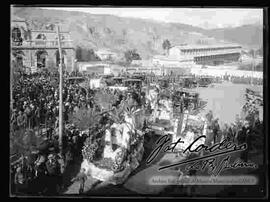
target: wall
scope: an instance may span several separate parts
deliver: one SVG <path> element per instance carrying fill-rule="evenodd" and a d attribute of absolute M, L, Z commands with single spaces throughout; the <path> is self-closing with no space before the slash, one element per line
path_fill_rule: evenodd
<path fill-rule="evenodd" d="M 169 55 L 176 58 L 180 58 L 181 54 L 180 50 L 179 49 L 179 48 L 174 47 L 169 50 Z"/>

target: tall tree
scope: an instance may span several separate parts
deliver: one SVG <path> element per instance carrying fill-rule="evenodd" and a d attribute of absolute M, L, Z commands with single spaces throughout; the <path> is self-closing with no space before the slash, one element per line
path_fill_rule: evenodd
<path fill-rule="evenodd" d="M 122 30 L 123 40 L 126 40 L 127 33 L 126 29 L 124 29 Z"/>
<path fill-rule="evenodd" d="M 162 48 L 163 46 L 164 51 L 166 51 L 167 56 L 168 54 L 168 52 L 171 47 L 171 44 L 169 40 L 167 39 L 163 41 Z"/>

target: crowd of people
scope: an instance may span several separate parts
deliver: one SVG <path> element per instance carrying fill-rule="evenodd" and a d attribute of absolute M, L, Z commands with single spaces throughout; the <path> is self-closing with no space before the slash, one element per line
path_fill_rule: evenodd
<path fill-rule="evenodd" d="M 28 130 L 39 131 L 38 128 L 45 128 L 45 134 L 39 134 L 43 137 L 41 143 L 31 152 L 23 155 L 18 162 L 12 166 L 12 174 L 17 193 L 33 192 L 43 194 L 54 194 L 61 184 L 61 177 L 65 169 L 74 155 L 81 158 L 81 149 L 86 136 L 79 136 L 78 130 L 70 129 L 65 130 L 63 138 L 63 154 L 59 154 L 58 145 L 58 133 L 57 135 L 59 108 L 59 88 L 54 84 L 58 82 L 58 76 L 47 72 L 41 72 L 33 74 L 21 74 L 19 78 L 13 82 L 13 99 L 11 117 L 11 132 L 15 134 L 16 131 L 22 131 L 26 134 Z M 76 113 L 80 109 L 94 109 L 101 113 L 103 109 L 102 103 L 98 103 L 97 96 L 99 90 L 85 89 L 78 84 L 68 82 L 68 79 L 64 79 L 63 91 L 64 121 L 65 126 L 70 123 L 70 115 Z M 123 92 L 119 90 L 106 88 L 102 92 L 107 95 L 116 97 L 115 101 L 110 108 L 119 106 L 123 101 L 136 103 L 138 105 L 142 105 L 143 94 L 139 94 L 138 88 L 128 92 Z M 79 76 L 75 73 L 71 74 L 65 74 L 66 78 L 73 76 Z M 50 186 L 43 181 L 54 182 L 55 186 Z M 45 190 L 49 187 L 53 189 Z M 110 100 L 103 100 L 107 102 Z"/>
<path fill-rule="evenodd" d="M 222 141 L 225 139 L 234 142 L 238 144 L 247 143 L 247 149 L 241 153 L 241 159 L 247 162 L 248 160 L 248 155 L 251 151 L 256 152 L 260 151 L 263 147 L 263 121 L 259 119 L 258 111 L 253 114 L 247 114 L 247 117 L 241 118 L 237 114 L 235 121 L 229 124 L 225 123 L 223 127 L 220 126 L 218 118 L 214 118 L 212 111 L 210 111 L 206 116 L 208 123 L 208 137 L 205 144 L 214 144 Z"/>
<path fill-rule="evenodd" d="M 21 77 L 13 83 L 13 103 L 11 117 L 12 129 L 14 130 L 22 128 L 33 128 L 38 127 L 41 125 L 52 126 L 57 123 L 57 119 L 59 112 L 59 89 L 57 83 L 59 78 L 47 73 L 37 73 L 35 74 L 25 75 Z M 86 105 L 91 105 L 87 93 L 83 88 L 76 84 L 71 84 L 65 80 L 63 91 L 64 117 L 64 121 L 68 121 L 68 115 L 78 108 L 82 107 Z"/>
<path fill-rule="evenodd" d="M 259 85 L 263 85 L 263 80 L 262 78 L 258 78 L 254 77 L 255 78 L 250 77 L 238 76 L 231 76 L 230 79 L 231 82 L 237 84 L 248 84 Z"/>
<path fill-rule="evenodd" d="M 45 129 L 45 134 L 38 134 L 42 140 L 35 149 L 30 152 L 23 153 L 21 158 L 12 165 L 13 181 L 17 188 L 16 192 L 23 193 L 27 192 L 44 193 L 51 193 L 55 192 L 57 187 L 51 185 L 47 185 L 45 182 L 57 182 L 52 184 L 59 185 L 59 180 L 63 174 L 63 170 L 68 164 L 73 155 L 81 157 L 80 147 L 82 147 L 82 137 L 78 135 L 78 131 L 67 129 L 64 134 L 63 139 L 63 154 L 59 155 L 58 146 L 58 137 L 57 133 L 59 108 L 59 88 L 54 84 L 58 82 L 58 76 L 49 72 L 40 72 L 33 74 L 20 73 L 19 77 L 13 83 L 13 97 L 11 117 L 11 136 L 13 137 L 16 132 L 20 131 L 26 135 L 29 130 L 40 131 L 39 129 Z M 64 124 L 68 124 L 68 116 L 80 108 L 91 104 L 87 96 L 87 92 L 77 84 L 72 85 L 65 80 L 63 91 L 64 117 Z M 47 191 L 46 188 L 53 188 Z"/>
<path fill-rule="evenodd" d="M 52 136 L 48 137 L 40 137 L 40 141 L 36 141 L 35 145 L 29 152 L 29 150 L 22 153 L 20 158 L 11 164 L 11 181 L 14 193 L 21 194 L 31 194 L 50 195 L 59 194 L 59 193 L 63 187 L 63 176 L 67 167 L 75 160 L 79 160 L 82 158 L 81 151 L 84 142 L 88 134 L 81 133 L 74 125 L 67 125 L 65 129 L 62 141 L 63 152 L 59 152 L 59 146 L 58 135 L 56 131 L 52 132 Z"/>
<path fill-rule="evenodd" d="M 22 156 L 19 161 L 12 166 L 12 178 L 16 189 L 15 193 L 35 194 L 33 193 L 46 194 L 54 194 L 58 192 L 63 184 L 63 176 L 65 169 L 75 157 L 82 158 L 81 150 L 84 142 L 88 134 L 81 134 L 77 128 L 71 125 L 70 117 L 81 109 L 94 109 L 98 112 L 115 109 L 124 102 L 131 106 L 144 107 L 151 110 L 148 102 L 143 91 L 135 85 L 127 91 L 106 87 L 101 90 L 95 89 L 85 88 L 75 82 L 69 82 L 68 77 L 78 77 L 85 76 L 77 72 L 65 73 L 63 89 L 63 110 L 64 126 L 70 126 L 65 130 L 63 138 L 63 153 L 59 153 L 58 145 L 59 143 L 57 131 L 59 122 L 58 118 L 59 114 L 59 95 L 58 80 L 59 76 L 57 72 L 52 73 L 47 71 L 29 74 L 20 73 L 19 77 L 12 83 L 13 93 L 12 108 L 10 120 L 11 120 L 11 132 L 22 130 L 38 130 L 42 128 L 48 129 L 43 140 L 36 149 Z M 241 143 L 248 142 L 250 149 L 257 136 L 253 135 L 262 132 L 262 122 L 256 118 L 254 123 L 238 121 L 231 125 L 225 125 L 224 129 L 219 126 L 218 119 L 213 119 L 213 114 L 208 114 L 210 140 L 208 141 L 215 143 L 225 138 Z M 153 75 L 149 77 L 146 76 L 145 83 L 157 83 L 159 78 Z M 175 81 L 176 78 L 166 77 L 168 80 Z M 103 105 L 102 101 L 112 103 L 109 105 Z M 215 78 L 214 81 L 219 83 L 221 78 Z M 108 95 L 102 99 L 97 96 L 103 96 Z M 243 158 L 247 158 L 246 152 Z M 232 79 L 239 79 L 237 76 Z M 100 95 L 101 91 L 103 95 Z"/>

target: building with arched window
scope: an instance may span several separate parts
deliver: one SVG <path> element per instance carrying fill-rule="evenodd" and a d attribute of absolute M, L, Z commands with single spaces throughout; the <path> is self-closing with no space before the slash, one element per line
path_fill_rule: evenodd
<path fill-rule="evenodd" d="M 60 55 L 58 49 L 58 37 L 55 26 L 51 26 L 50 29 L 42 30 L 31 30 L 29 29 L 25 20 L 14 16 L 13 15 L 11 23 L 11 40 L 12 58 L 13 62 L 17 63 L 21 66 L 23 66 L 36 69 L 41 68 L 58 68 L 60 61 Z M 61 43 L 62 51 L 62 61 L 66 70 L 70 71 L 74 70 L 75 54 L 75 49 L 70 38 L 70 32 L 60 30 Z"/>

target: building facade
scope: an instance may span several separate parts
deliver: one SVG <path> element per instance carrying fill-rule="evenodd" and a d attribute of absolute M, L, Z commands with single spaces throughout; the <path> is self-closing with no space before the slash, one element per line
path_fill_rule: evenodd
<path fill-rule="evenodd" d="M 50 29 L 42 30 L 30 30 L 27 25 L 26 21 L 17 17 L 12 19 L 11 24 L 11 49 L 12 53 L 11 55 L 12 61 L 21 66 L 38 69 L 43 68 L 57 68 L 60 63 L 60 56 L 58 48 L 58 38 L 55 26 L 51 25 Z M 60 31 L 61 42 L 62 52 L 64 67 L 67 71 L 71 71 L 74 69 L 75 55 L 75 50 L 72 43 L 69 32 L 64 31 Z"/>
<path fill-rule="evenodd" d="M 95 73 L 96 74 L 110 74 L 111 72 L 111 70 L 110 65 L 104 62 L 100 61 L 93 61 L 91 62 L 77 62 L 76 64 L 76 68 L 79 72 L 83 72 L 89 74 Z"/>
<path fill-rule="evenodd" d="M 169 57 L 177 59 L 181 61 L 183 60 L 186 61 L 192 61 L 197 64 L 206 64 L 215 65 L 222 64 L 227 62 L 238 61 L 241 55 L 241 46 L 237 45 L 215 45 L 217 46 L 210 45 L 206 45 L 200 46 L 197 45 L 193 46 L 176 46 L 172 47 L 169 51 Z"/>

